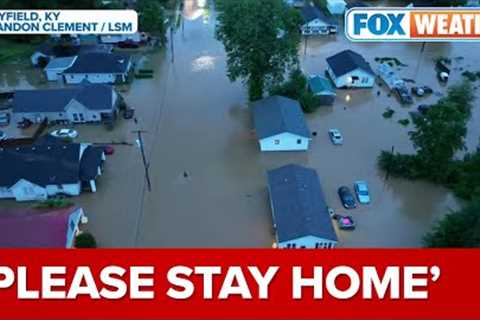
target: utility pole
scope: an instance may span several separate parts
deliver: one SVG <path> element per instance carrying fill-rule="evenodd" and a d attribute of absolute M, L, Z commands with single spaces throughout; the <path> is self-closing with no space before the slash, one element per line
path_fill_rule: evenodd
<path fill-rule="evenodd" d="M 305 35 L 304 38 L 305 39 L 304 44 L 304 55 L 305 57 L 307 53 L 308 39 L 308 35 Z"/>
<path fill-rule="evenodd" d="M 138 133 L 137 134 L 139 145 L 141 152 L 145 173 L 146 182 L 147 182 L 148 191 L 151 192 L 151 182 L 149 172 L 149 165 L 147 161 L 144 148 L 144 144 L 143 140 L 142 133 L 146 133 L 148 131 L 140 130 L 136 130 L 131 132 L 136 133 Z"/>
<path fill-rule="evenodd" d="M 174 33 L 173 29 L 174 27 L 173 24 L 170 28 L 170 36 L 171 52 L 171 62 L 174 63 L 174 39 L 173 37 Z"/>

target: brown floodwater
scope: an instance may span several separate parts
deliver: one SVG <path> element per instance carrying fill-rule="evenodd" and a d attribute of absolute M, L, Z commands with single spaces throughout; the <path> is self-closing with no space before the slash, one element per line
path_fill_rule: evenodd
<path fill-rule="evenodd" d="M 108 247 L 270 247 L 273 241 L 272 224 L 266 191 L 266 171 L 289 163 L 298 163 L 317 170 L 329 205 L 339 213 L 345 213 L 335 192 L 340 185 L 352 186 L 356 179 L 368 180 L 373 203 L 348 212 L 357 220 L 357 229 L 351 233 L 337 230 L 342 247 L 420 247 L 422 237 L 434 221 L 459 204 L 448 190 L 431 184 L 390 178 L 377 168 L 376 159 L 381 150 L 394 148 L 400 152 L 412 152 L 413 148 L 408 136 L 409 127 L 404 127 L 396 122 L 404 118 L 421 103 L 432 103 L 446 92 L 436 79 L 433 58 L 440 56 L 456 57 L 450 85 L 461 80 L 461 68 L 475 68 L 480 65 L 480 44 L 448 43 L 427 44 L 422 54 L 421 44 L 383 43 L 349 43 L 340 32 L 335 38 L 309 39 L 305 55 L 303 44 L 299 51 L 301 65 L 306 74 L 323 74 L 326 66 L 325 58 L 347 48 L 358 51 L 376 68 L 375 57 L 396 57 L 408 66 L 397 70 L 402 77 L 415 80 L 418 85 L 430 85 L 436 93 L 428 98 L 417 99 L 412 107 L 401 107 L 395 97 L 388 97 L 385 88 L 377 86 L 370 90 L 338 90 L 335 106 L 322 108 L 307 118 L 311 130 L 318 132 L 307 153 L 260 153 L 254 134 L 244 86 L 240 82 L 232 83 L 226 78 L 226 59 L 222 44 L 215 40 L 214 31 L 216 14 L 209 1 L 185 0 L 184 27 L 177 30 L 173 38 L 175 60 L 172 64 L 170 44 L 166 50 L 147 56 L 148 64 L 155 67 L 155 79 L 137 80 L 122 90 L 128 104 L 136 108 L 138 122 L 121 120 L 112 132 L 101 126 L 79 126 L 80 140 L 91 142 L 129 141 L 133 146 L 117 146 L 115 154 L 107 159 L 105 175 L 99 179 L 97 193 L 83 195 L 74 201 L 85 208 L 90 218 L 88 227 L 96 236 L 101 246 Z M 28 74 L 36 71 L 20 72 L 11 69 L 0 71 L 0 88 L 46 86 L 30 79 Z M 143 134 L 153 190 L 147 191 L 140 151 L 135 144 L 137 129 L 146 130 Z M 477 101 L 469 126 L 468 147 L 471 151 L 478 145 L 480 112 Z M 340 128 L 346 141 L 342 147 L 332 146 L 326 131 L 331 127 Z M 382 114 L 388 106 L 396 111 L 392 119 L 383 119 Z"/>

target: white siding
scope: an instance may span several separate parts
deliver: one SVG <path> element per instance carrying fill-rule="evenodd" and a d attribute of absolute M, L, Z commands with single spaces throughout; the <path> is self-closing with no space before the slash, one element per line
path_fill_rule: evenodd
<path fill-rule="evenodd" d="M 15 185 L 11 187 L 12 194 L 14 198 L 18 201 L 24 201 L 43 200 L 47 199 L 47 192 L 45 188 L 41 187 L 23 179 L 20 179 Z"/>
<path fill-rule="evenodd" d="M 328 66 L 327 71 L 329 75 L 334 82 L 337 88 L 370 88 L 374 86 L 375 77 L 372 75 L 360 69 L 357 69 L 348 73 L 337 78 L 331 69 Z"/>
<path fill-rule="evenodd" d="M 299 151 L 308 150 L 309 144 L 310 139 L 308 138 L 289 133 L 283 133 L 278 135 L 266 138 L 259 140 L 260 147 L 261 151 Z"/>
<path fill-rule="evenodd" d="M 111 84 L 115 83 L 116 77 L 114 74 L 65 74 L 64 77 L 65 77 L 65 81 L 69 84 L 80 84 L 83 80 L 87 80 L 92 83 L 100 83 Z"/>
<path fill-rule="evenodd" d="M 336 32 L 336 27 L 332 25 L 328 24 L 323 21 L 319 19 L 314 19 L 316 20 L 311 21 L 308 23 L 303 25 L 301 29 L 303 35 L 325 35 Z"/>
<path fill-rule="evenodd" d="M 46 186 L 47 195 L 50 196 L 54 196 L 58 194 L 64 194 L 72 196 L 77 196 L 80 194 L 81 190 L 81 185 L 79 181 L 78 183 L 74 184 L 54 185 L 50 185 Z"/>
<path fill-rule="evenodd" d="M 317 249 L 328 248 L 333 248 L 337 245 L 337 241 L 333 241 L 328 239 L 321 238 L 314 236 L 306 236 L 300 238 L 278 243 L 278 248 L 294 248 L 299 249 L 303 248 L 312 249 L 319 248 Z"/>

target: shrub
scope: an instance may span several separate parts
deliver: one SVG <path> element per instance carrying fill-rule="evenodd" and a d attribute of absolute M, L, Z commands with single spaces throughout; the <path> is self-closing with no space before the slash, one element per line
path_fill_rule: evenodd
<path fill-rule="evenodd" d="M 393 109 L 389 108 L 387 108 L 385 112 L 381 115 L 386 119 L 391 119 L 395 112 Z"/>
<path fill-rule="evenodd" d="M 404 126 L 408 126 L 410 124 L 410 120 L 408 119 L 400 119 L 402 120 L 398 120 L 398 123 Z"/>
<path fill-rule="evenodd" d="M 78 248 L 96 248 L 97 246 L 96 240 L 92 234 L 88 232 L 85 232 L 78 234 L 75 239 L 75 247 Z"/>
<path fill-rule="evenodd" d="M 56 199 L 50 199 L 43 201 L 40 202 L 34 205 L 34 208 L 41 209 L 43 209 L 64 208 L 72 206 L 74 204 L 70 201 L 65 199 L 58 198 L 54 198 Z"/>

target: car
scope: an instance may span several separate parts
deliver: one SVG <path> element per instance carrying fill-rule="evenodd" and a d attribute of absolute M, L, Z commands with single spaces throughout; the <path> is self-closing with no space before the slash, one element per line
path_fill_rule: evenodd
<path fill-rule="evenodd" d="M 0 141 L 6 140 L 7 138 L 7 136 L 5 132 L 1 131 L 0 132 Z"/>
<path fill-rule="evenodd" d="M 328 132 L 329 135 L 331 140 L 334 145 L 339 145 L 343 144 L 343 137 L 341 133 L 338 129 L 330 129 Z"/>
<path fill-rule="evenodd" d="M 362 204 L 369 204 L 371 200 L 368 185 L 366 181 L 359 180 L 354 183 L 354 189 L 359 203 Z"/>
<path fill-rule="evenodd" d="M 73 139 L 78 137 L 78 133 L 76 130 L 72 129 L 59 129 L 50 133 L 51 136 L 58 138 L 68 138 Z"/>
<path fill-rule="evenodd" d="M 352 216 L 349 216 L 337 215 L 336 219 L 338 227 L 342 230 L 355 230 L 356 226 L 355 222 Z"/>
<path fill-rule="evenodd" d="M 104 147 L 104 151 L 106 155 L 113 155 L 115 151 L 114 147 L 111 145 L 107 145 Z"/>
<path fill-rule="evenodd" d="M 433 93 L 433 91 L 430 87 L 426 86 L 420 86 L 418 87 L 413 87 L 411 90 L 412 94 L 413 94 L 419 97 L 424 97 L 422 96 L 428 95 Z"/>
<path fill-rule="evenodd" d="M 356 202 L 354 197 L 352 193 L 348 187 L 347 186 L 343 186 L 338 189 L 338 194 L 342 203 L 343 206 L 347 209 L 353 209 L 357 207 Z"/>
<path fill-rule="evenodd" d="M 407 88 L 403 86 L 399 87 L 396 87 L 395 90 L 402 104 L 411 104 L 413 103 L 413 99 L 409 92 Z"/>

